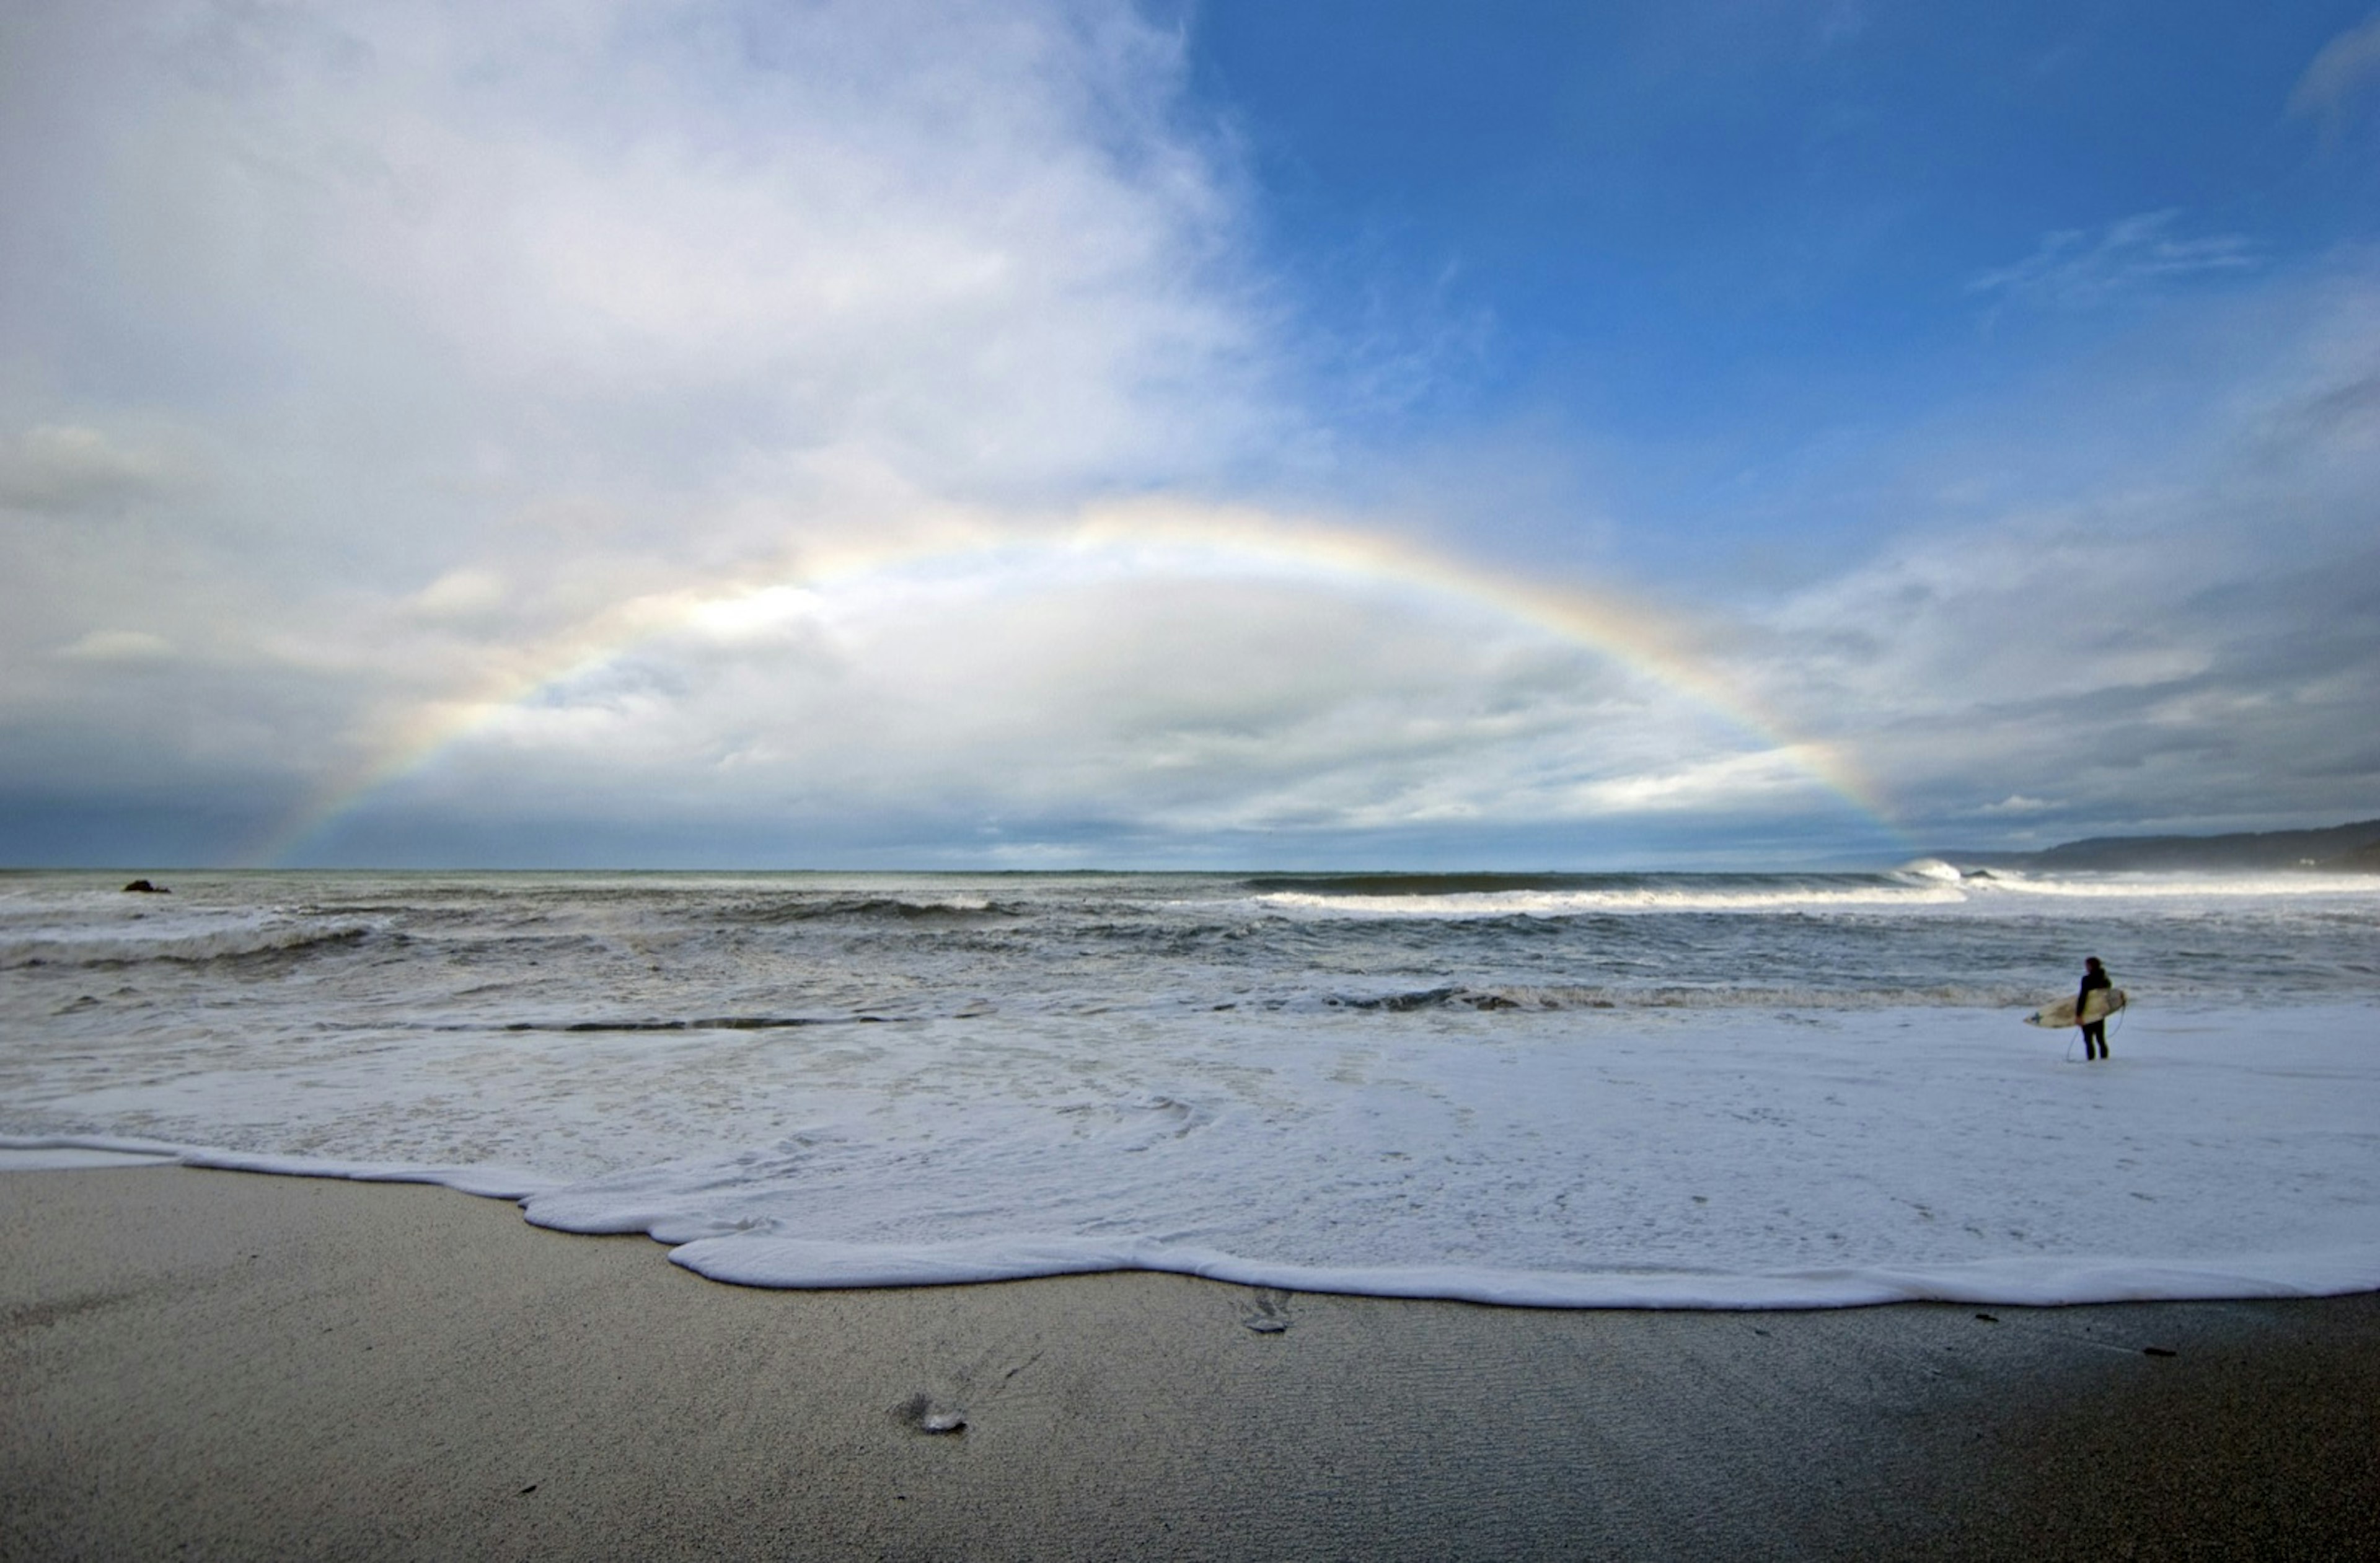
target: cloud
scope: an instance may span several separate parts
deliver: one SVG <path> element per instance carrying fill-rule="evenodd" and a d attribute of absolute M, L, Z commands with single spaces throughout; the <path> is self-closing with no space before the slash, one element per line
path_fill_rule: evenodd
<path fill-rule="evenodd" d="M 115 7 L 13 7 L 0 17 L 11 91 L 0 93 L 1 430 L 0 505 L 14 510 L 0 635 L 0 716 L 24 769 L 110 775 L 125 745 L 165 765 L 207 724 L 249 733 L 273 710 L 290 721 L 249 750 L 289 782 L 330 774 L 412 713 L 657 594 L 726 594 L 826 554 L 1040 521 L 1101 489 L 1224 476 L 1299 436 L 1297 413 L 1276 391 L 1269 310 L 1239 258 L 1240 194 L 1230 149 L 1188 109 L 1181 37 L 1119 4 L 759 4 L 722 0 L 263 6 L 156 2 Z M 98 694 L 108 634 L 153 634 L 219 680 Z"/>
<path fill-rule="evenodd" d="M 409 598 L 409 605 L 416 613 L 431 620 L 466 620 L 487 615 L 503 604 L 508 594 L 504 578 L 492 570 L 463 566 L 447 572 Z"/>
<path fill-rule="evenodd" d="M 2011 446 L 1981 444 L 1962 458 L 1977 471 L 2017 472 L 2056 455 L 2040 429 L 2095 430 L 2095 409 L 2131 404 L 2173 382 L 2175 351 L 2199 367 L 2192 417 L 2169 422 L 2166 437 L 2079 481 L 2060 472 L 2052 494 L 1985 512 L 1917 516 L 1873 558 L 1755 612 L 1765 633 L 1746 635 L 1740 674 L 1811 730 L 1861 754 L 1911 821 L 1949 831 L 1961 819 L 2017 815 L 2083 830 L 2166 822 L 2184 830 L 2291 818 L 2314 822 L 2380 798 L 2380 749 L 2370 740 L 2369 691 L 2380 684 L 2380 442 L 2372 439 L 2363 385 L 2380 340 L 2380 277 L 2367 266 L 2193 324 L 2169 316 L 2124 361 L 2043 391 Z M 1960 488 L 1930 472 L 1912 485 L 1932 492 Z"/>
<path fill-rule="evenodd" d="M 161 413 L 237 454 L 249 504 L 287 525 L 373 533 L 374 569 L 505 568 L 512 547 L 552 560 L 543 538 L 564 513 L 607 551 L 721 555 L 780 548 L 803 527 L 903 523 L 878 503 L 885 491 L 1011 503 L 1229 469 L 1276 440 L 1295 419 L 1270 389 L 1262 308 L 1235 261 L 1238 209 L 1225 151 L 1187 114 L 1180 39 L 1116 6 L 1029 4 L 769 6 L 650 0 L 495 7 L 416 2 L 304 8 L 164 5 L 16 18 L 8 43 L 41 92 L 16 111 L 45 158 L 10 165 L 13 240 L 0 236 L 0 328 L 92 430 Z"/>
<path fill-rule="evenodd" d="M 1128 516 L 1095 546 L 1049 546 L 1108 494 L 1233 487 L 1310 446 L 1312 426 L 1284 386 L 1302 340 L 1250 269 L 1237 153 L 1189 109 L 1181 38 L 1122 4 L 761 5 L 682 0 L 480 7 L 418 0 L 395 6 L 138 6 L 109 25 L 68 11 L 0 23 L 42 80 L 79 84 L 36 105 L 49 160 L 6 165 L 27 221 L 0 240 L 0 324 L 43 371 L 0 386 L 41 434 L 19 453 L 20 488 L 91 513 L 15 547 L 10 663 L 0 678 L 5 775 L 110 794 L 136 771 L 256 801 L 249 843 L 360 798 L 322 843 L 569 818 L 592 849 L 661 818 L 726 840 L 994 841 L 1012 853 L 1231 839 L 1399 837 L 1733 809 L 1758 819 L 1835 810 L 1806 767 L 1667 685 L 1463 595 L 1134 543 Z M 132 430 L 168 429 L 208 485 L 163 483 Z M 71 286 L 42 257 L 59 247 L 89 259 Z"/>
<path fill-rule="evenodd" d="M 930 556 L 833 577 L 682 604 L 636 645 L 464 713 L 453 737 L 432 736 L 435 762 L 370 803 L 370 809 L 617 817 L 665 798 L 672 812 L 741 830 L 801 828 L 843 839 L 911 833 L 912 847 L 959 832 L 993 831 L 1016 843 L 1072 842 L 1094 854 L 1127 838 L 1177 854 L 1194 841 L 1539 829 L 1569 822 L 1722 810 L 1766 818 L 1807 811 L 1819 789 L 1805 761 L 1759 745 L 1678 692 L 1491 601 L 1383 576 L 1336 574 L 1250 549 L 1149 544 L 1125 533 L 1089 531 L 958 561 Z"/>
<path fill-rule="evenodd" d="M 1345 408 L 1427 411 L 1427 380 L 1395 348 L 1418 337 L 1449 360 L 1502 350 L 1483 312 L 1437 304 L 1438 333 L 1357 312 L 1388 343 L 1317 344 L 1261 273 L 1242 153 L 1190 101 L 1182 37 L 1121 0 L 538 1 L 281 6 L 140 0 L 123 6 L 0 7 L 0 818 L 189 817 L 186 858 L 227 858 L 327 819 L 298 854 L 512 858 L 533 838 L 557 857 L 731 860 L 1177 861 L 1190 854 L 1562 857 L 1576 844 L 1755 832 L 1783 853 L 1869 839 L 1799 735 L 1857 751 L 1913 820 L 1960 822 L 2285 813 L 2352 794 L 2376 766 L 2358 703 L 2374 682 L 2374 394 L 2380 295 L 2368 274 L 2175 375 L 2166 364 L 2050 393 L 2026 434 L 1912 491 L 2003 497 L 1912 512 L 1888 549 L 1668 624 L 1668 660 L 1584 645 L 1470 568 L 1330 569 L 1288 549 L 1176 548 L 1119 497 L 1161 495 L 1214 533 L 1294 533 L 1288 518 L 1225 508 L 1308 462 Z M 2190 235 L 2165 211 L 2059 236 L 1971 287 L 1992 303 L 2074 309 L 2236 274 L 2267 297 L 2289 285 L 2245 236 Z M 2143 404 L 2146 387 L 2189 403 L 2210 437 L 2010 501 L 2005 470 L 2087 466 L 2105 406 Z M 1494 450 L 1439 483 L 1444 515 L 1553 508 Z M 1416 503 L 1396 522 L 1342 513 L 1334 537 L 1452 537 Z"/>
<path fill-rule="evenodd" d="M 2293 90 L 2289 103 L 2291 113 L 2321 119 L 2335 131 L 2343 120 L 2353 99 L 2380 83 L 2380 12 L 2334 37 L 2315 55 Z"/>
<path fill-rule="evenodd" d="M 2087 230 L 2060 230 L 2045 235 L 2033 254 L 2014 264 L 1980 274 L 1967 284 L 1965 291 L 2045 308 L 2084 309 L 2184 278 L 2249 272 L 2263 263 L 2255 242 L 2239 234 L 2179 238 L 2170 232 L 2180 212 L 2174 209 L 2137 214 L 2112 222 L 2095 236 Z"/>
<path fill-rule="evenodd" d="M 57 514 L 70 513 L 152 494 L 165 489 L 175 478 L 174 464 L 156 452 L 124 445 L 95 428 L 42 423 L 0 447 L 0 506 Z"/>

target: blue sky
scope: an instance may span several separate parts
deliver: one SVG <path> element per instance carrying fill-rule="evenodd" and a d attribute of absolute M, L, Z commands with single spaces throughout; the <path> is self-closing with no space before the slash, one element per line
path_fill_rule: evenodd
<path fill-rule="evenodd" d="M 1916 412 L 1954 418 L 1967 406 L 2015 397 L 2160 324 L 2157 307 L 2269 282 L 2371 239 L 2380 190 L 2370 151 L 2369 105 L 2344 102 L 2335 128 L 2287 106 L 2313 56 L 2370 15 L 2362 6 L 1198 6 L 1189 20 L 1196 89 L 1245 139 L 1261 249 L 1319 330 L 1351 345 L 1420 319 L 1459 342 L 1390 405 L 1354 409 L 1368 433 L 1430 438 L 1523 420 L 1638 456 L 1630 494 L 1678 526 L 1632 528 L 1633 540 L 1699 546 L 1765 529 L 1769 489 L 1746 503 L 1729 491 L 1745 466 L 1791 470 L 1905 432 Z M 1697 479 L 1664 469 L 1668 454 L 1717 465 Z"/>
<path fill-rule="evenodd" d="M 278 6 L 11 6 L 0 37 L 0 863 L 963 866 L 1389 865 L 1533 867 L 1885 860 L 1929 846 L 2023 847 L 2092 833 L 2274 828 L 2380 816 L 2380 18 L 2365 4 L 1921 6 L 1829 0 L 1629 5 L 523 3 Z"/>

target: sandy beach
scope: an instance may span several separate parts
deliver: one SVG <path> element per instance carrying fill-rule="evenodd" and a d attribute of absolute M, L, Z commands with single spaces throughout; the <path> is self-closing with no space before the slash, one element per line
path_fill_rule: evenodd
<path fill-rule="evenodd" d="M 1538 1311 L 1264 1291 L 1167 1275 L 1122 1274 L 912 1290 L 776 1292 L 725 1287 L 683 1272 L 644 1238 L 578 1238 L 529 1229 L 510 1206 L 438 1189 L 149 1168 L 0 1175 L 0 1553 L 8 1557 L 2345 1557 L 2380 1553 L 2380 1297 L 2025 1310 L 1930 1305 L 1799 1313 Z"/>

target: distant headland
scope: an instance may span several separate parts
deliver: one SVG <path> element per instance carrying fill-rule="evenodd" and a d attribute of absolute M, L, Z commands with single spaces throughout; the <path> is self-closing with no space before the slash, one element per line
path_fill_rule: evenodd
<path fill-rule="evenodd" d="M 2297 870 L 2380 873 L 2380 818 L 2323 829 L 2198 836 L 2123 836 L 2083 839 L 2032 853 L 1945 851 L 1937 855 L 1963 866 L 2087 871 L 2255 871 Z"/>

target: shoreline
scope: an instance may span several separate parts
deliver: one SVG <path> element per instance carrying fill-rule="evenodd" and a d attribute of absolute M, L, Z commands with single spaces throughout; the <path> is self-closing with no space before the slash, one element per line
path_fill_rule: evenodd
<path fill-rule="evenodd" d="M 531 1226 L 567 1235 L 644 1237 L 663 1246 L 671 1263 L 716 1283 L 768 1290 L 892 1290 L 1136 1272 L 1176 1275 L 1270 1291 L 1563 1311 L 1800 1312 L 1927 1302 L 1987 1308 L 2057 1308 L 2122 1302 L 2294 1300 L 2380 1292 L 2380 1253 L 2366 1245 L 2319 1252 L 2191 1260 L 2018 1256 L 1935 1264 L 1841 1265 L 1828 1269 L 1783 1274 L 1645 1269 L 1572 1274 L 1424 1267 L 1386 1269 L 1295 1265 L 1133 1240 L 989 1240 L 889 1249 L 738 1235 L 660 1239 L 653 1224 L 577 1224 L 543 1216 L 539 1198 L 561 1186 L 532 1173 L 498 1168 L 361 1164 L 229 1151 L 106 1135 L 0 1135 L 0 1180 L 13 1173 L 167 1168 L 390 1186 L 436 1187 L 516 1208 Z"/>
<path fill-rule="evenodd" d="M 123 1156 L 242 1172 L 439 1184 L 521 1205 L 531 1224 L 563 1231 L 656 1233 L 682 1266 L 718 1281 L 791 1290 L 988 1282 L 1123 1269 L 1160 1270 L 1284 1290 L 1563 1308 L 1801 1309 L 1934 1301 L 1982 1307 L 2345 1295 L 2380 1288 L 2380 1176 L 2361 1157 L 2380 1082 L 2363 1040 L 2374 1009 L 2324 1004 L 2289 1012 L 2246 1066 L 2228 1012 L 2167 1012 L 2121 1036 L 2113 1064 L 2061 1063 L 2002 1016 L 1888 1011 L 1813 1025 L 1784 1015 L 1699 1027 L 1702 1053 L 1622 1029 L 1597 1048 L 1568 1048 L 1562 1014 L 1495 1026 L 1497 1068 L 1424 1035 L 1380 1040 L 1356 1025 L 1284 1061 L 1231 1038 L 1293 1111 L 1251 1109 L 1233 1069 L 1102 1056 L 1099 1027 L 1062 1028 L 1056 1052 L 1022 1047 L 1016 1091 L 1003 1096 L 1007 1054 L 985 1044 L 965 1054 L 997 1080 L 978 1101 L 899 1087 L 946 1055 L 922 1043 L 878 1056 L 868 1082 L 829 1080 L 836 1048 L 751 1050 L 738 1040 L 491 1048 L 436 1038 L 393 1083 L 333 1058 L 255 1069 L 264 1123 L 236 1137 L 313 1146 L 306 1155 L 224 1148 L 216 1105 L 170 1073 L 127 1087 L 131 1054 L 90 1078 L 154 1138 L 95 1133 L 93 1120 L 42 1110 L 0 1137 L 0 1177 L 15 1167 Z M 614 1170 L 586 1169 L 573 1123 L 581 1109 L 637 1115 L 646 1098 L 714 1105 L 658 1125 L 635 1145 L 605 1145 Z M 475 1097 L 439 1100 L 436 1152 L 384 1134 L 388 1102 L 459 1073 L 480 1081 Z M 506 1116 L 500 1104 L 558 1078 L 573 1081 L 571 1110 Z M 1303 1197 L 1318 1164 L 1299 1113 L 1329 1124 L 1330 1200 Z"/>
<path fill-rule="evenodd" d="M 0 1556 L 430 1556 L 1203 1557 L 2100 1556 L 2111 1551 L 2339 1555 L 2380 1553 L 2380 1292 L 2316 1300 L 2003 1307 L 1921 1302 L 1816 1312 L 1556 1311 L 1294 1292 L 1141 1271 L 892 1290 L 766 1291 L 703 1280 L 642 1236 L 579 1237 L 530 1228 L 514 1206 L 443 1189 L 165 1168 L 0 1173 Z"/>

